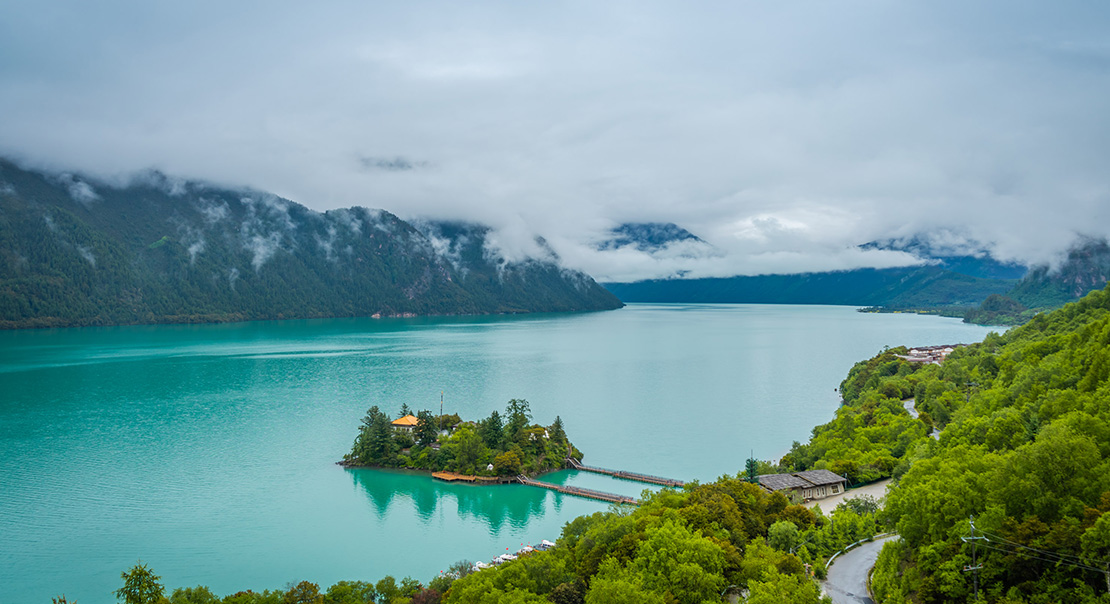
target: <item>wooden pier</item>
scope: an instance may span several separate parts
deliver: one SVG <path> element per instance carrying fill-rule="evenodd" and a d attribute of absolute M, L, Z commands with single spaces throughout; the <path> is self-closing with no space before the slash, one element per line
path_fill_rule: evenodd
<path fill-rule="evenodd" d="M 517 479 L 521 484 L 549 489 L 562 493 L 613 503 L 635 505 L 639 505 L 639 501 L 631 497 L 589 489 L 565 485 L 559 485 L 535 480 L 521 474 Z"/>
<path fill-rule="evenodd" d="M 470 475 L 465 475 L 452 472 L 435 472 L 431 475 L 436 479 L 448 482 L 454 482 L 458 481 L 474 483 L 476 482 L 485 484 L 510 482 L 510 480 L 505 478 Z"/>
<path fill-rule="evenodd" d="M 568 465 L 574 469 L 608 475 L 613 477 L 653 484 L 670 487 L 684 487 L 685 481 L 631 472 L 590 466 L 582 464 L 577 460 L 568 456 L 566 459 Z"/>

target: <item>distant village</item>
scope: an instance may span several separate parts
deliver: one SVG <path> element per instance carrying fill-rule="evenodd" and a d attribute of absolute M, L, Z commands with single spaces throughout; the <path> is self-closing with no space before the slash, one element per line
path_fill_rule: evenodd
<path fill-rule="evenodd" d="M 965 345 L 962 344 L 955 344 L 953 345 L 944 345 L 920 347 L 915 347 L 909 350 L 907 355 L 895 355 L 895 356 L 908 362 L 939 365 L 956 349 Z"/>

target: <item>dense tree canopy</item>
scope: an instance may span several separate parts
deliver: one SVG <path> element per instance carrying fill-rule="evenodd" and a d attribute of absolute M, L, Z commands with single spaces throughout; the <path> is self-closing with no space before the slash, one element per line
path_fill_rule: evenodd
<path fill-rule="evenodd" d="M 461 422 L 457 415 L 437 417 L 426 410 L 418 412 L 416 426 L 412 434 L 394 429 L 389 416 L 374 405 L 363 419 L 351 451 L 343 460 L 345 465 L 407 468 L 434 471 L 451 471 L 469 475 L 510 476 L 522 473 L 534 474 L 562 468 L 568 455 L 581 460 L 582 453 L 568 441 L 560 419 L 548 427 L 532 424 L 529 402 L 522 399 L 513 399 L 508 403 L 505 415 L 509 420 L 503 427 L 501 416 L 495 409 L 488 418 L 478 422 Z M 445 436 L 436 430 L 441 425 L 454 427 Z"/>
<path fill-rule="evenodd" d="M 869 425 L 861 411 L 870 401 L 886 411 L 888 425 L 902 425 L 890 394 L 904 395 L 909 385 L 924 424 L 943 429 L 936 440 L 919 436 L 920 431 L 890 432 L 869 446 L 893 452 L 900 481 L 889 493 L 886 512 L 903 539 L 885 547 L 875 574 L 876 591 L 887 602 L 964 602 L 974 598 L 972 585 L 964 566 L 970 565 L 972 545 L 961 538 L 987 537 L 976 541 L 982 597 L 988 602 L 1110 602 L 1110 515 L 1110 325 L 1110 287 L 1052 313 L 1039 315 L 1022 327 L 954 352 L 942 366 L 911 369 L 877 356 L 845 384 L 845 399 L 849 404 L 828 429 L 816 429 L 814 443 L 797 449 L 810 452 L 825 430 L 858 436 Z M 823 462 L 833 464 L 829 451 L 821 451 Z M 853 440 L 853 454 L 865 455 Z"/>

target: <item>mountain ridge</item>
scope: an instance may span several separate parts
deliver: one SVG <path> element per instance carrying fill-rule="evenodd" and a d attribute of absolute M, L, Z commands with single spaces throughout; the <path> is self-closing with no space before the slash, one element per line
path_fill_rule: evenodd
<path fill-rule="evenodd" d="M 6 328 L 335 317 L 513 313 L 613 309 L 624 305 L 585 274 L 558 266 L 556 257 L 508 260 L 489 242 L 489 227 L 466 225 L 465 234 L 466 263 L 460 264 L 415 226 L 386 211 L 358 207 L 318 212 L 268 193 L 175 180 L 152 172 L 124 186 L 113 186 L 75 175 L 32 172 L 0 159 L 0 327 Z"/>

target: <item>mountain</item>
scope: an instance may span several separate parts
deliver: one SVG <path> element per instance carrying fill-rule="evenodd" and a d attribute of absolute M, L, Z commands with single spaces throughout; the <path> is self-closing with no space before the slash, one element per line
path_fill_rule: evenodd
<path fill-rule="evenodd" d="M 508 259 L 497 247 L 487 226 L 425 223 L 423 231 L 386 211 L 355 208 L 318 212 L 268 193 L 229 189 L 173 179 L 152 171 L 124 186 L 114 186 L 71 174 L 45 174 L 22 169 L 0 159 L 0 328 L 332 317 L 535 312 L 613 309 L 623 304 L 585 274 L 560 267 L 553 252 L 539 258 Z"/>
<path fill-rule="evenodd" d="M 859 270 L 783 275 L 742 276 L 723 278 L 649 280 L 631 283 L 608 283 L 602 284 L 625 302 L 768 303 L 809 304 L 830 304 L 864 306 L 880 306 L 897 309 L 974 306 L 990 295 L 1007 291 L 1014 285 L 1012 280 L 983 279 L 958 273 L 934 266 Z"/>
<path fill-rule="evenodd" d="M 858 247 L 866 249 L 902 251 L 956 273 L 984 279 L 1020 279 L 1026 275 L 1028 268 L 1022 264 L 1010 262 L 1001 262 L 993 258 L 981 244 L 961 240 L 956 244 L 939 243 L 940 235 L 932 236 L 919 234 L 906 238 L 895 238 L 870 242 Z"/>
<path fill-rule="evenodd" d="M 1076 301 L 1092 291 L 1102 289 L 1110 279 L 1110 244 L 1104 239 L 1086 237 L 1081 239 L 1069 250 L 1063 263 L 1054 270 L 1046 265 L 1036 266 L 1009 291 L 1003 295 L 991 296 L 965 316 L 966 321 L 982 324 L 1001 325 L 1022 323 L 1038 313 L 1060 307 L 1069 302 Z"/>
<path fill-rule="evenodd" d="M 608 231 L 608 237 L 597 244 L 597 250 L 611 250 L 631 246 L 638 250 L 651 253 L 658 251 L 672 244 L 683 242 L 699 243 L 709 247 L 707 243 L 685 229 L 673 223 L 624 223 Z"/>

